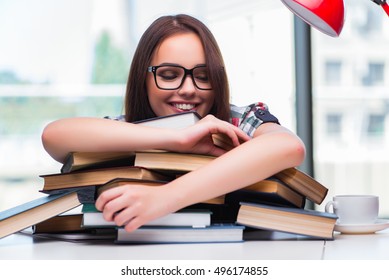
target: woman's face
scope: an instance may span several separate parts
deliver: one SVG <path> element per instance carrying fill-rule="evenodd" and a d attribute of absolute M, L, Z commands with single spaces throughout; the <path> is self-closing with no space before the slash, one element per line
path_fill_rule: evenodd
<path fill-rule="evenodd" d="M 202 117 L 208 114 L 214 102 L 214 94 L 213 90 L 206 90 L 198 89 L 194 84 L 191 75 L 186 75 L 182 84 L 178 89 L 172 89 L 166 90 L 158 88 L 154 79 L 154 74 L 150 72 L 147 75 L 146 83 L 149 101 L 152 109 L 157 116 L 163 116 L 188 111 L 197 111 Z M 204 50 L 202 44 L 198 36 L 193 33 L 183 33 L 174 35 L 166 39 L 156 48 L 151 61 L 151 66 L 158 66 L 167 64 L 181 66 L 187 69 L 191 69 L 197 66 L 206 65 Z M 158 85 L 166 88 L 171 84 L 176 86 L 180 84 L 181 79 L 175 84 L 172 82 L 179 72 L 168 70 L 157 74 L 159 81 Z M 207 73 L 203 71 L 199 68 L 199 72 L 195 74 L 197 83 L 201 88 L 207 88 L 207 86 L 201 86 L 207 83 Z"/>

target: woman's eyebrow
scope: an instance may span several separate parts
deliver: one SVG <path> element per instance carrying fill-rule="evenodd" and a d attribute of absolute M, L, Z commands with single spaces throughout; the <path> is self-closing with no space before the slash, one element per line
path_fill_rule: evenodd
<path fill-rule="evenodd" d="M 182 66 L 179 64 L 166 62 L 164 63 L 159 64 L 159 66 Z"/>
<path fill-rule="evenodd" d="M 176 66 L 183 67 L 182 65 L 174 63 L 165 62 L 158 65 L 159 66 Z M 202 64 L 197 64 L 193 67 L 204 67 L 207 65 L 204 63 L 200 63 Z"/>

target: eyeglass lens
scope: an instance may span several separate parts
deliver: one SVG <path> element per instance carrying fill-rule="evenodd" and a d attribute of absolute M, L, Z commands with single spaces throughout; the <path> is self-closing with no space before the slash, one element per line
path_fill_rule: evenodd
<path fill-rule="evenodd" d="M 155 75 L 157 86 L 163 89 L 176 89 L 180 87 L 186 78 L 185 69 L 181 67 L 175 66 L 161 66 L 156 69 Z M 196 87 L 200 89 L 211 89 L 211 85 L 209 80 L 207 68 L 202 66 L 200 67 L 196 67 L 192 69 L 193 70 L 188 73 L 192 75 L 192 79 Z"/>

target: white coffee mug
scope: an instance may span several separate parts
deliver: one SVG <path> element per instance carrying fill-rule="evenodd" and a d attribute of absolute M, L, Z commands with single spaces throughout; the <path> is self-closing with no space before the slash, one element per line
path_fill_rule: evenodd
<path fill-rule="evenodd" d="M 370 195 L 338 195 L 333 197 L 333 200 L 328 202 L 325 206 L 325 212 L 331 212 L 331 205 L 334 213 L 338 216 L 337 223 L 342 224 L 372 224 L 377 220 L 379 212 L 379 200 L 378 196 Z"/>

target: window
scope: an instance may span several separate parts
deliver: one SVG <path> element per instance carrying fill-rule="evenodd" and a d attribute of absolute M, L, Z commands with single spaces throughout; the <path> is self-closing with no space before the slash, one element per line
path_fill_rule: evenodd
<path fill-rule="evenodd" d="M 326 85 L 339 85 L 341 82 L 342 77 L 341 75 L 342 65 L 340 61 L 327 61 L 325 64 L 325 81 Z"/>
<path fill-rule="evenodd" d="M 367 86 L 382 85 L 384 81 L 384 75 L 385 65 L 382 61 L 381 63 L 369 63 L 368 66 L 367 74 L 362 78 L 362 85 Z"/>
<path fill-rule="evenodd" d="M 371 3 L 358 3 L 354 8 L 355 13 L 350 17 L 354 19 L 355 27 L 355 31 L 361 36 L 365 37 L 382 31 L 382 16 L 377 16 L 377 10 L 378 10 L 376 6 L 371 5 Z"/>
<path fill-rule="evenodd" d="M 385 131 L 385 115 L 379 114 L 372 114 L 368 116 L 367 134 L 372 137 L 383 136 Z"/>
<path fill-rule="evenodd" d="M 340 114 L 328 113 L 326 117 L 326 123 L 327 127 L 326 132 L 328 136 L 333 137 L 340 137 L 340 135 L 342 131 L 342 117 Z"/>

